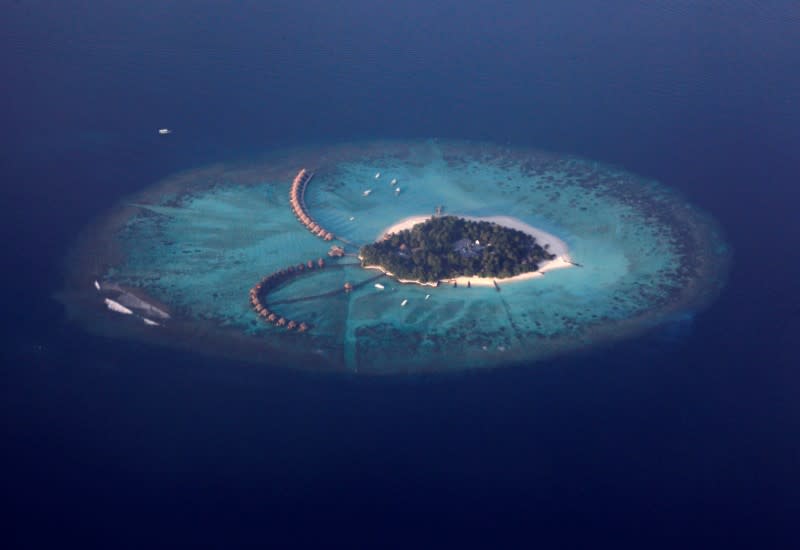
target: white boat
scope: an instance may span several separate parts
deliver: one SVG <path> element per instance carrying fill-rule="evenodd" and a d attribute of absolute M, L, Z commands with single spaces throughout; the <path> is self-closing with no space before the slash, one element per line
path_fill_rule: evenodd
<path fill-rule="evenodd" d="M 395 190 L 395 194 L 398 195 L 400 194 L 400 189 L 398 186 Z"/>
<path fill-rule="evenodd" d="M 369 196 L 369 195 L 372 191 L 372 189 L 368 189 L 363 192 L 363 196 Z"/>
<path fill-rule="evenodd" d="M 430 294 L 426 294 L 425 299 L 426 300 L 428 300 L 430 298 Z"/>
<path fill-rule="evenodd" d="M 172 133 L 172 130 L 168 128 L 159 128 L 158 131 L 159 135 L 167 135 Z"/>
<path fill-rule="evenodd" d="M 110 311 L 111 310 L 123 314 L 129 314 L 127 315 L 133 314 L 133 311 L 129 309 L 121 304 L 113 300 L 106 298 L 104 301 Z"/>
<path fill-rule="evenodd" d="M 144 323 L 149 326 L 160 326 L 160 324 L 159 323 L 143 317 L 143 319 L 142 317 Z"/>
<path fill-rule="evenodd" d="M 378 171 L 375 175 L 375 179 L 379 179 L 381 175 L 380 171 L 379 173 Z"/>
<path fill-rule="evenodd" d="M 391 180 L 390 184 L 393 186 L 397 184 L 397 178 L 395 178 Z"/>
<path fill-rule="evenodd" d="M 354 215 L 353 217 L 352 215 L 349 219 L 349 221 L 354 221 L 355 219 Z"/>
<path fill-rule="evenodd" d="M 96 289 L 96 290 L 100 291 L 101 289 L 101 287 L 98 281 L 96 280 L 94 281 L 94 285 Z"/>
<path fill-rule="evenodd" d="M 406 300 L 405 298 L 401 303 L 401 307 L 404 307 L 408 302 L 407 298 Z"/>
<path fill-rule="evenodd" d="M 373 286 L 377 289 L 380 290 L 384 290 L 385 286 L 379 283 L 377 283 Z"/>

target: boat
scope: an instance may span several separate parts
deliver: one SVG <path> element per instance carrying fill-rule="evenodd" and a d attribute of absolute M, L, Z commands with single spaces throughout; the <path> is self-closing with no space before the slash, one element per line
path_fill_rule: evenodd
<path fill-rule="evenodd" d="M 400 191 L 400 189 L 398 186 L 395 190 L 395 194 L 398 195 L 399 195 Z"/>
<path fill-rule="evenodd" d="M 385 286 L 379 283 L 377 283 L 373 286 L 377 289 L 380 290 L 384 290 Z"/>
<path fill-rule="evenodd" d="M 350 216 L 349 219 L 349 221 L 354 221 L 355 219 L 355 217 L 354 216 Z"/>
<path fill-rule="evenodd" d="M 159 323 L 144 317 L 142 317 L 144 323 L 149 326 L 160 326 L 160 324 Z"/>
<path fill-rule="evenodd" d="M 94 281 L 94 285 L 96 289 L 96 290 L 100 291 L 101 289 L 101 287 L 98 281 L 96 280 Z"/>
<path fill-rule="evenodd" d="M 430 294 L 426 294 L 425 299 L 426 300 L 428 300 L 429 299 L 431 295 Z"/>
<path fill-rule="evenodd" d="M 172 130 L 168 128 L 161 128 L 157 130 L 160 135 L 167 135 L 172 133 Z"/>
<path fill-rule="evenodd" d="M 391 180 L 390 185 L 391 185 L 393 186 L 397 184 L 397 178 L 395 178 Z"/>
<path fill-rule="evenodd" d="M 379 173 L 378 171 L 375 175 L 375 179 L 379 179 L 381 175 L 380 171 Z"/>
<path fill-rule="evenodd" d="M 369 196 L 369 195 L 372 191 L 372 189 L 368 189 L 363 192 L 363 196 Z"/>
<path fill-rule="evenodd" d="M 401 303 L 401 307 L 404 307 L 408 302 L 407 298 L 406 300 L 405 298 Z"/>

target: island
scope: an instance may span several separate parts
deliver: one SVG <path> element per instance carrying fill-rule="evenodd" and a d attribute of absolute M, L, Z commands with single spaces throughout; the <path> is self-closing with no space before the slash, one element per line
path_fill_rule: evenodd
<path fill-rule="evenodd" d="M 730 250 L 716 221 L 662 184 L 601 163 L 532 149 L 475 142 L 430 140 L 374 140 L 276 150 L 233 164 L 215 164 L 179 173 L 124 199 L 85 228 L 65 254 L 62 290 L 57 294 L 69 319 L 99 334 L 257 364 L 364 375 L 423 373 L 526 364 L 652 331 L 661 324 L 683 323 L 717 296 L 727 277 Z"/>
<path fill-rule="evenodd" d="M 358 254 L 364 268 L 379 269 L 398 278 L 399 282 L 413 282 L 432 285 L 444 280 L 457 282 L 462 278 L 468 284 L 499 279 L 507 279 L 538 272 L 541 266 L 559 258 L 550 249 L 550 243 L 539 243 L 534 234 L 487 219 L 461 217 L 447 215 L 430 217 L 420 222 L 418 217 L 393 226 L 376 242 L 362 246 Z"/>

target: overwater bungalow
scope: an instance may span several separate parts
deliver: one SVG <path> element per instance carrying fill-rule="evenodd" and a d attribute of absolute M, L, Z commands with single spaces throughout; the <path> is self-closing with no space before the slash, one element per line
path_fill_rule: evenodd
<path fill-rule="evenodd" d="M 313 269 L 314 267 L 314 263 L 312 260 L 308 260 L 306 264 L 307 268 L 309 269 Z"/>
<path fill-rule="evenodd" d="M 347 282 L 344 284 L 344 288 L 345 292 L 349 292 L 352 291 L 353 287 L 351 283 L 350 282 Z"/>
<path fill-rule="evenodd" d="M 301 322 L 298 326 L 298 332 L 303 332 L 307 331 L 309 327 L 308 326 L 305 322 Z"/>
<path fill-rule="evenodd" d="M 268 321 L 272 323 L 274 323 L 278 318 L 276 314 L 274 313 L 270 313 L 270 314 L 267 318 Z"/>
<path fill-rule="evenodd" d="M 287 323 L 286 328 L 289 330 L 293 330 L 297 325 L 297 323 L 293 320 L 291 320 Z"/>
<path fill-rule="evenodd" d="M 323 258 L 319 258 L 317 261 L 317 264 L 319 268 L 324 268 L 325 264 L 324 260 Z"/>
<path fill-rule="evenodd" d="M 280 317 L 275 324 L 278 326 L 285 326 L 287 323 L 286 319 L 282 317 Z"/>

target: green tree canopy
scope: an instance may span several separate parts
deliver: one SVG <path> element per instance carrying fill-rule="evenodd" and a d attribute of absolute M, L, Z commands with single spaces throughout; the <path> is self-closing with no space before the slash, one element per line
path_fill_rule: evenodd
<path fill-rule="evenodd" d="M 477 274 L 484 277 L 507 277 L 538 270 L 539 263 L 556 257 L 536 242 L 535 238 L 521 231 L 485 221 L 473 221 L 453 216 L 441 216 L 432 218 L 411 228 L 395 233 L 388 238 L 361 248 L 360 255 L 363 265 L 377 265 L 401 278 L 430 282 Z"/>

